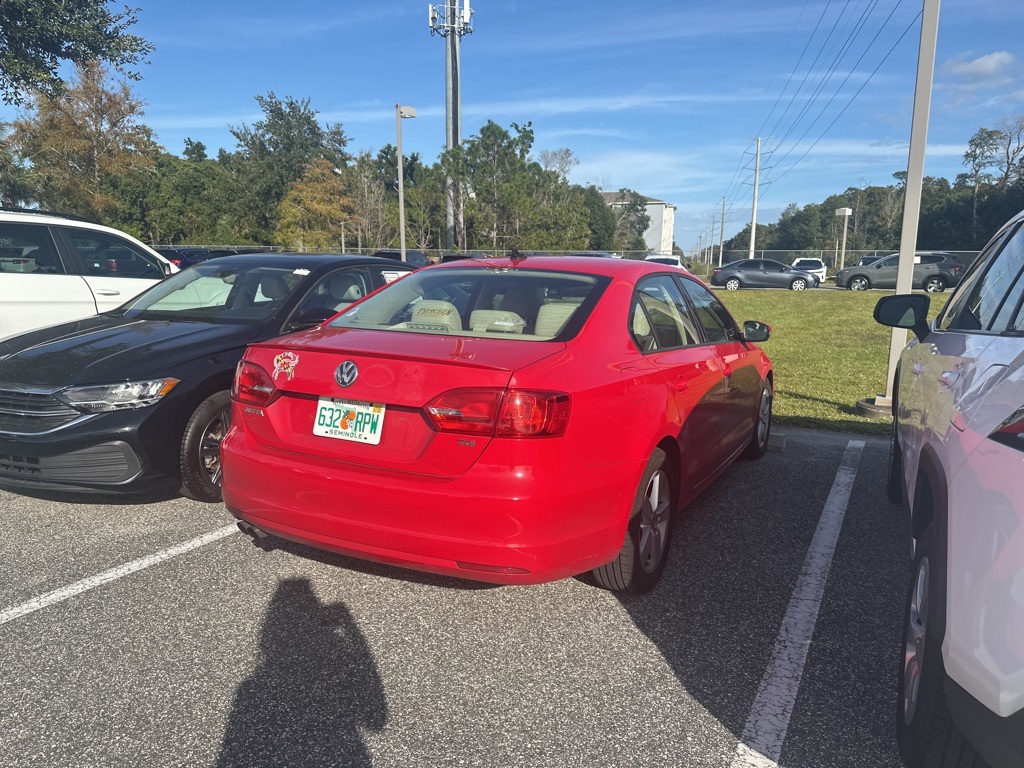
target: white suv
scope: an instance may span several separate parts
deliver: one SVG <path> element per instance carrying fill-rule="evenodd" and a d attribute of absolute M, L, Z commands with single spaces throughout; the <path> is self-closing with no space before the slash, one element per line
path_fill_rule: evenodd
<path fill-rule="evenodd" d="M 793 262 L 792 267 L 799 270 L 813 274 L 817 277 L 820 283 L 824 283 L 827 275 L 827 267 L 821 258 L 798 258 Z"/>
<path fill-rule="evenodd" d="M 984 766 L 978 755 L 993 766 L 1024 766 L 1024 211 L 1009 222 L 982 251 L 935 320 L 926 324 L 929 297 L 919 294 L 889 296 L 879 300 L 874 316 L 881 324 L 912 329 L 917 337 L 905 348 L 898 363 L 888 493 L 907 509 L 914 549 L 911 584 L 908 593 L 898 697 L 897 734 L 901 755 L 912 768 Z"/>
<path fill-rule="evenodd" d="M 68 215 L 21 209 L 0 209 L 0 339 L 49 325 L 83 318 L 115 308 L 178 269 L 169 261 L 136 239 L 118 230 Z"/>

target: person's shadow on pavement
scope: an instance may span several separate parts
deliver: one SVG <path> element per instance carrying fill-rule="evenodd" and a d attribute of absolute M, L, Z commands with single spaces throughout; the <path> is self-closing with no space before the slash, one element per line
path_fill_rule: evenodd
<path fill-rule="evenodd" d="M 379 731 L 386 725 L 388 715 L 383 686 L 366 640 L 343 604 L 322 605 L 306 579 L 288 579 L 279 584 L 267 612 L 260 641 L 262 657 L 260 666 L 239 686 L 216 763 L 217 768 L 271 766 L 371 766 L 371 759 L 361 737 L 364 729 Z"/>

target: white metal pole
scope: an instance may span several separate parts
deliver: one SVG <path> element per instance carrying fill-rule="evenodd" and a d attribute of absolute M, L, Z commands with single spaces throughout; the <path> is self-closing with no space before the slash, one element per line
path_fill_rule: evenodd
<path fill-rule="evenodd" d="M 923 10 L 913 114 L 908 163 L 908 167 L 896 289 L 897 294 L 905 294 L 911 291 L 918 230 L 932 87 L 936 50 L 940 0 L 923 0 Z M 888 405 L 892 402 L 895 370 L 902 350 L 906 344 L 906 330 L 894 328 L 891 335 L 886 391 L 884 399 L 876 398 L 876 405 Z"/>
<path fill-rule="evenodd" d="M 402 145 L 402 109 L 400 103 L 396 103 L 397 166 L 398 172 L 399 223 L 400 233 L 400 243 L 401 261 L 406 262 L 405 216 L 404 207 L 404 165 Z"/>
<path fill-rule="evenodd" d="M 726 208 L 726 197 L 723 196 L 722 210 L 720 224 L 720 240 L 719 251 L 718 266 L 721 267 L 723 263 L 724 237 L 724 224 Z"/>
<path fill-rule="evenodd" d="M 849 216 L 849 212 L 844 215 L 844 222 L 842 242 L 842 247 L 840 259 L 840 269 L 844 268 L 845 264 L 845 255 L 847 240 L 847 232 Z"/>

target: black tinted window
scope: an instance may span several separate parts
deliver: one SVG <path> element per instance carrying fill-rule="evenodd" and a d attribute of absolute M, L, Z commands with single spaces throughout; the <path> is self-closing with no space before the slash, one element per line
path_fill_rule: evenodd
<path fill-rule="evenodd" d="M 1012 236 L 1003 239 L 978 258 L 963 281 L 960 288 L 938 319 L 939 329 L 960 330 L 1000 330 L 1015 310 L 1006 300 L 1007 294 L 1017 281 L 1024 264 L 1024 229 L 1018 227 Z"/>
<path fill-rule="evenodd" d="M 707 341 L 714 343 L 720 343 L 730 340 L 731 335 L 730 331 L 734 328 L 734 322 L 724 307 L 713 294 L 695 281 L 686 278 L 679 281 L 691 302 L 698 321 L 703 328 Z"/>
<path fill-rule="evenodd" d="M 648 320 L 658 349 L 668 349 L 700 343 L 698 335 L 690 317 L 688 308 L 675 281 L 670 276 L 656 276 L 642 281 L 638 287 L 638 297 Z M 634 331 L 639 345 L 644 348 L 638 326 L 639 319 L 634 315 Z"/>
<path fill-rule="evenodd" d="M 88 230 L 68 229 L 64 230 L 74 246 L 83 263 L 85 274 L 98 276 L 161 279 L 164 275 L 159 261 L 151 255 L 124 239 L 104 233 Z"/>
<path fill-rule="evenodd" d="M 9 223 L 1 223 L 0 228 L 0 272 L 26 274 L 61 274 L 65 272 L 64 267 L 57 255 L 48 228 L 40 225 Z"/>

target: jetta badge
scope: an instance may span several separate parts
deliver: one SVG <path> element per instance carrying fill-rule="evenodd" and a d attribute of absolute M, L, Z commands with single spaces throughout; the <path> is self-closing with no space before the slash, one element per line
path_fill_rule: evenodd
<path fill-rule="evenodd" d="M 355 382 L 358 376 L 358 369 L 356 365 L 353 361 L 349 360 L 344 362 L 337 368 L 335 376 L 337 383 L 343 387 L 349 387 Z"/>

